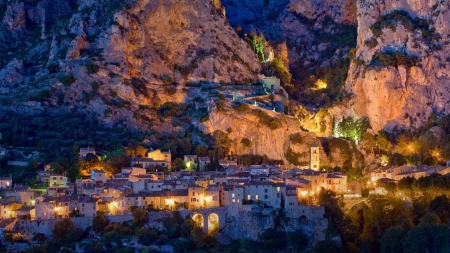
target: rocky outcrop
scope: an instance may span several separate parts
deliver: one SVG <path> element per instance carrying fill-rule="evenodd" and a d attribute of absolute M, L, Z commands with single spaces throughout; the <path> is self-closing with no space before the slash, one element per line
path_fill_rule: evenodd
<path fill-rule="evenodd" d="M 245 154 L 266 155 L 271 159 L 282 160 L 288 165 L 291 161 L 287 161 L 286 154 L 289 148 L 294 152 L 298 154 L 298 162 L 306 166 L 309 164 L 310 147 L 314 142 L 321 146 L 317 138 L 315 133 L 303 131 L 297 119 L 277 113 L 261 109 L 271 116 L 276 118 L 281 122 L 281 126 L 276 129 L 271 129 L 260 122 L 253 112 L 237 113 L 232 110 L 228 112 L 223 112 L 211 111 L 208 121 L 204 123 L 206 133 L 212 133 L 216 130 L 226 131 L 228 130 L 231 141 L 231 151 L 235 154 Z M 298 133 L 302 138 L 302 143 L 292 143 L 291 136 Z M 249 139 L 251 144 L 249 148 L 240 142 L 245 138 Z M 326 163 L 328 160 L 323 151 L 320 156 L 321 162 Z"/>
<path fill-rule="evenodd" d="M 358 2 L 358 34 L 356 58 L 351 65 L 346 85 L 347 90 L 355 94 L 350 106 L 354 114 L 368 117 L 375 132 L 384 129 L 391 130 L 396 126 L 407 128 L 421 126 L 433 112 L 438 114 L 450 112 L 449 96 L 450 92 L 449 88 L 450 83 L 448 55 L 450 41 L 448 37 L 450 26 L 448 17 L 450 13 L 448 1 L 386 0 L 367 0 Z M 414 29 L 401 21 L 389 21 L 389 27 L 383 27 L 378 37 L 373 32 L 373 26 L 381 16 L 388 14 L 395 10 L 405 10 L 413 20 L 417 17 L 426 20 L 426 25 L 420 27 L 416 24 L 417 20 L 413 21 Z M 407 66 L 397 63 L 393 66 L 376 65 L 373 61 L 378 52 L 400 52 L 406 55 L 418 57 L 417 63 Z"/>
<path fill-rule="evenodd" d="M 24 19 L 26 18 L 25 11 L 25 5 L 23 2 L 19 2 L 17 1 L 7 6 L 7 8 L 3 22 L 8 30 L 11 31 L 17 30 L 23 28 L 25 25 L 26 20 Z"/>

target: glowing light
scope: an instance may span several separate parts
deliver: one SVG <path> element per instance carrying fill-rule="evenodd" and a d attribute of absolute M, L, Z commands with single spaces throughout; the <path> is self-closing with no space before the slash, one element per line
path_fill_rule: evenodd
<path fill-rule="evenodd" d="M 212 197 L 210 196 L 206 196 L 208 197 L 204 197 L 204 200 L 208 202 L 211 201 L 212 201 Z"/>
<path fill-rule="evenodd" d="M 191 166 L 191 162 L 190 161 L 186 163 L 186 165 L 189 169 Z"/>
<path fill-rule="evenodd" d="M 327 83 L 321 79 L 318 79 L 315 84 L 315 89 L 319 90 L 324 89 L 328 88 L 327 87 Z"/>
<path fill-rule="evenodd" d="M 175 203 L 173 199 L 166 199 L 165 201 L 166 205 L 173 206 L 174 204 Z"/>
<path fill-rule="evenodd" d="M 374 182 L 378 179 L 375 177 L 371 177 L 371 181 Z"/>
<path fill-rule="evenodd" d="M 301 193 L 301 194 L 304 198 L 307 194 L 307 191 L 303 190 Z"/>

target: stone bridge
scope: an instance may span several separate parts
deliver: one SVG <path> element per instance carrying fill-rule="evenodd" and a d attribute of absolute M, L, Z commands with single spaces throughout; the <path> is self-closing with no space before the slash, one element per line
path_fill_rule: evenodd
<path fill-rule="evenodd" d="M 191 216 L 192 220 L 194 220 L 199 226 L 203 228 L 204 233 L 210 234 L 216 232 L 219 228 L 223 228 L 225 226 L 228 213 L 227 207 L 220 207 L 218 208 L 207 208 L 195 210 L 192 211 Z"/>

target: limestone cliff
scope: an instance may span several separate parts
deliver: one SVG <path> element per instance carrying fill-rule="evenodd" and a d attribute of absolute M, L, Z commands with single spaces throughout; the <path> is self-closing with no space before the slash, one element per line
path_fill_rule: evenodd
<path fill-rule="evenodd" d="M 450 5 L 448 1 L 434 0 L 429 1 L 407 0 L 366 0 L 357 2 L 358 8 L 358 35 L 355 59 L 352 63 L 346 85 L 347 90 L 354 94 L 354 98 L 350 106 L 355 115 L 368 117 L 375 131 L 385 128 L 389 130 L 396 126 L 408 128 L 421 126 L 433 112 L 437 114 L 448 113 L 450 109 L 449 98 L 450 77 L 448 74 L 450 69 L 449 58 L 450 42 L 448 36 L 450 29 L 450 22 L 448 18 Z"/>
<path fill-rule="evenodd" d="M 164 0 L 156 1 L 144 0 L 110 1 L 74 0 L 53 1 L 44 0 L 40 1 L 0 1 L 0 78 L 0 96 L 5 108 L 24 111 L 39 110 L 43 108 L 71 108 L 95 112 L 103 122 L 114 123 L 120 120 L 126 121 L 129 127 L 144 129 L 148 126 L 133 116 L 139 108 L 156 107 L 167 101 L 185 102 L 185 95 L 181 90 L 184 83 L 189 82 L 241 83 L 254 81 L 260 68 L 259 60 L 246 42 L 239 38 L 234 30 L 228 24 L 227 18 L 222 13 L 220 1 L 211 2 L 207 0 L 186 1 Z M 29 101 L 39 102 L 44 107 L 29 107 Z"/>
<path fill-rule="evenodd" d="M 267 155 L 270 159 L 282 160 L 287 164 L 295 162 L 287 159 L 286 155 L 289 147 L 298 161 L 294 163 L 306 166 L 309 164 L 310 147 L 314 142 L 321 146 L 317 138 L 315 133 L 303 131 L 297 119 L 277 113 L 265 110 L 266 113 L 280 121 L 280 127 L 276 129 L 272 129 L 261 123 L 253 111 L 241 113 L 237 113 L 232 110 L 225 112 L 211 111 L 208 121 L 204 123 L 206 132 L 212 133 L 216 130 L 226 131 L 230 129 L 229 137 L 231 140 L 231 151 L 235 154 L 244 154 Z M 322 163 L 326 164 L 328 161 L 326 154 L 322 152 L 320 158 Z M 301 143 L 292 141 L 292 139 L 295 134 L 300 134 L 301 138 Z M 242 139 L 247 138 L 250 142 L 250 146 L 243 145 Z M 258 111 L 264 109 L 254 109 Z"/>

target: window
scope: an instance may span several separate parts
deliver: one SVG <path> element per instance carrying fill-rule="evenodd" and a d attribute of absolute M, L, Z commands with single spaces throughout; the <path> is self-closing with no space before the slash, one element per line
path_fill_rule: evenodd
<path fill-rule="evenodd" d="M 258 195 L 255 195 L 255 199 L 258 200 Z"/>
<path fill-rule="evenodd" d="M 267 193 L 268 191 L 268 189 L 264 189 L 264 192 Z"/>
<path fill-rule="evenodd" d="M 280 192 L 280 187 L 277 187 L 277 192 Z"/>
<path fill-rule="evenodd" d="M 248 200 L 251 200 L 251 195 L 249 195 L 247 196 Z"/>
<path fill-rule="evenodd" d="M 268 197 L 269 196 L 265 195 L 265 199 L 268 199 Z"/>
<path fill-rule="evenodd" d="M 232 195 L 233 199 L 235 196 L 235 194 L 233 192 Z"/>

